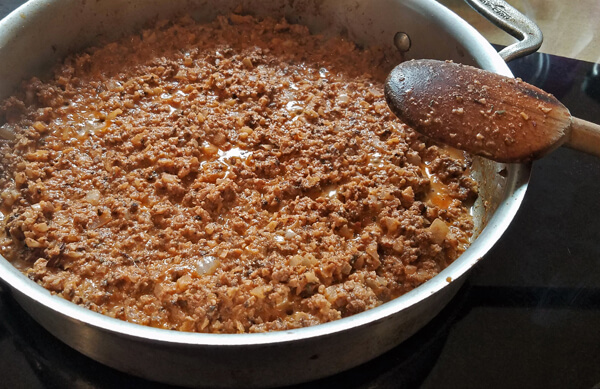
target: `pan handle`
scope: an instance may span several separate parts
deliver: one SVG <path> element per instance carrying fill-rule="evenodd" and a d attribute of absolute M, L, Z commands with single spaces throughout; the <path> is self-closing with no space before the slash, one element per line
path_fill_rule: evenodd
<path fill-rule="evenodd" d="M 495 25 L 519 40 L 519 42 L 513 44 L 500 51 L 499 54 L 506 62 L 532 53 L 538 50 L 542 43 L 543 39 L 543 34 L 536 24 L 513 7 L 503 0 L 465 0 L 471 7 Z"/>

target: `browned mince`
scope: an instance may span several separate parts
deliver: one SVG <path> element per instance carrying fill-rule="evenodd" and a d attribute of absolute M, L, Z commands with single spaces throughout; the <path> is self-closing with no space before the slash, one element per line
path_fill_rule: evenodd
<path fill-rule="evenodd" d="M 127 321 L 160 328 L 217 333 L 259 332 L 297 328 L 331 321 L 378 306 L 424 283 L 452 262 L 467 247 L 473 226 L 468 207 L 476 195 L 475 183 L 469 176 L 470 160 L 461 153 L 428 144 L 387 110 L 381 86 L 393 63 L 376 49 L 360 49 L 344 39 L 310 35 L 305 27 L 268 19 L 260 21 L 248 16 L 230 15 L 203 26 L 188 18 L 158 24 L 137 34 L 68 57 L 48 82 L 34 78 L 22 84 L 19 94 L 0 103 L 1 133 L 15 131 L 17 139 L 1 143 L 2 254 L 30 278 L 57 295 L 92 310 Z"/>

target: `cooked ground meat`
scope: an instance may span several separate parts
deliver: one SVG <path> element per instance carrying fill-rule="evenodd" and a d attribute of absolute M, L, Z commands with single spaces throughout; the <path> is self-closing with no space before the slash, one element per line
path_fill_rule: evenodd
<path fill-rule="evenodd" d="M 17 139 L 1 142 L 0 182 L 3 220 L 1 253 L 30 278 L 61 297 L 103 314 L 143 325 L 186 331 L 221 333 L 258 332 L 296 328 L 332 321 L 378 306 L 424 283 L 453 261 L 467 247 L 473 225 L 468 209 L 476 195 L 476 185 L 469 175 L 470 160 L 461 153 L 425 143 L 422 138 L 395 118 L 384 101 L 382 83 L 394 63 L 376 49 L 360 49 L 344 39 L 310 35 L 305 27 L 268 19 L 259 21 L 249 16 L 231 15 L 204 26 L 186 18 L 173 22 L 164 21 L 138 34 L 68 57 L 48 82 L 35 78 L 23 83 L 20 93 L 0 103 L 1 133 L 14 132 Z"/>

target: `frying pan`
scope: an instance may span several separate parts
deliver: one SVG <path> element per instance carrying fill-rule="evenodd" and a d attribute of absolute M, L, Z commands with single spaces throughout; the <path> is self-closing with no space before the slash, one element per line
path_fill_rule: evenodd
<path fill-rule="evenodd" d="M 475 158 L 473 171 L 481 192 L 473 210 L 477 231 L 469 249 L 436 277 L 410 292 L 377 308 L 330 323 L 288 331 L 254 334 L 209 334 L 187 333 L 151 328 L 125 322 L 96 313 L 54 296 L 19 272 L 4 259 L 0 257 L 0 281 L 31 316 L 55 336 L 78 351 L 100 362 L 125 372 L 156 381 L 192 387 L 262 387 L 294 384 L 327 376 L 358 365 L 383 353 L 408 338 L 435 316 L 457 292 L 469 271 L 497 241 L 510 223 L 522 202 L 528 183 L 530 168 L 525 165 L 506 165 Z M 307 25 L 311 31 L 326 34 L 343 34 L 360 45 L 378 45 L 387 50 L 402 50 L 406 59 L 419 58 L 449 59 L 511 76 L 504 59 L 509 60 L 536 50 L 541 45 L 541 34 L 535 25 L 524 19 L 502 0 L 466 0 L 475 8 L 521 41 L 498 54 L 484 38 L 464 21 L 434 0 L 375 0 L 351 2 L 344 0 L 226 0 L 220 1 L 196 0 L 30 0 L 0 22 L 0 98 L 7 97 L 24 77 L 43 76 L 54 63 L 73 51 L 92 44 L 100 38 L 112 39 L 136 30 L 154 18 L 165 18 L 187 13 L 201 22 L 207 22 L 242 5 L 244 12 L 259 16 L 285 17 L 291 22 Z"/>

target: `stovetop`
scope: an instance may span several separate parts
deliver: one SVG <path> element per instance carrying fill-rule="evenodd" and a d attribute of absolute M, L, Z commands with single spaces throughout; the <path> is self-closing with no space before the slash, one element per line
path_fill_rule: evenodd
<path fill-rule="evenodd" d="M 465 285 L 447 307 L 423 329 L 395 349 L 361 366 L 329 378 L 292 387 L 296 389 L 345 387 L 351 389 L 432 388 L 600 388 L 600 159 L 562 147 L 533 165 L 531 179 L 526 197 L 514 221 L 496 246 L 474 269 Z M 104 366 L 78 353 L 54 338 L 25 313 L 5 290 L 0 293 L 0 388 L 161 388 L 165 386 L 133 377 Z M 600 123 L 600 65 L 538 53 L 509 63 L 514 74 L 552 93 L 566 105 L 574 116 Z M 23 1 L 1 0 L 0 18 Z"/>

